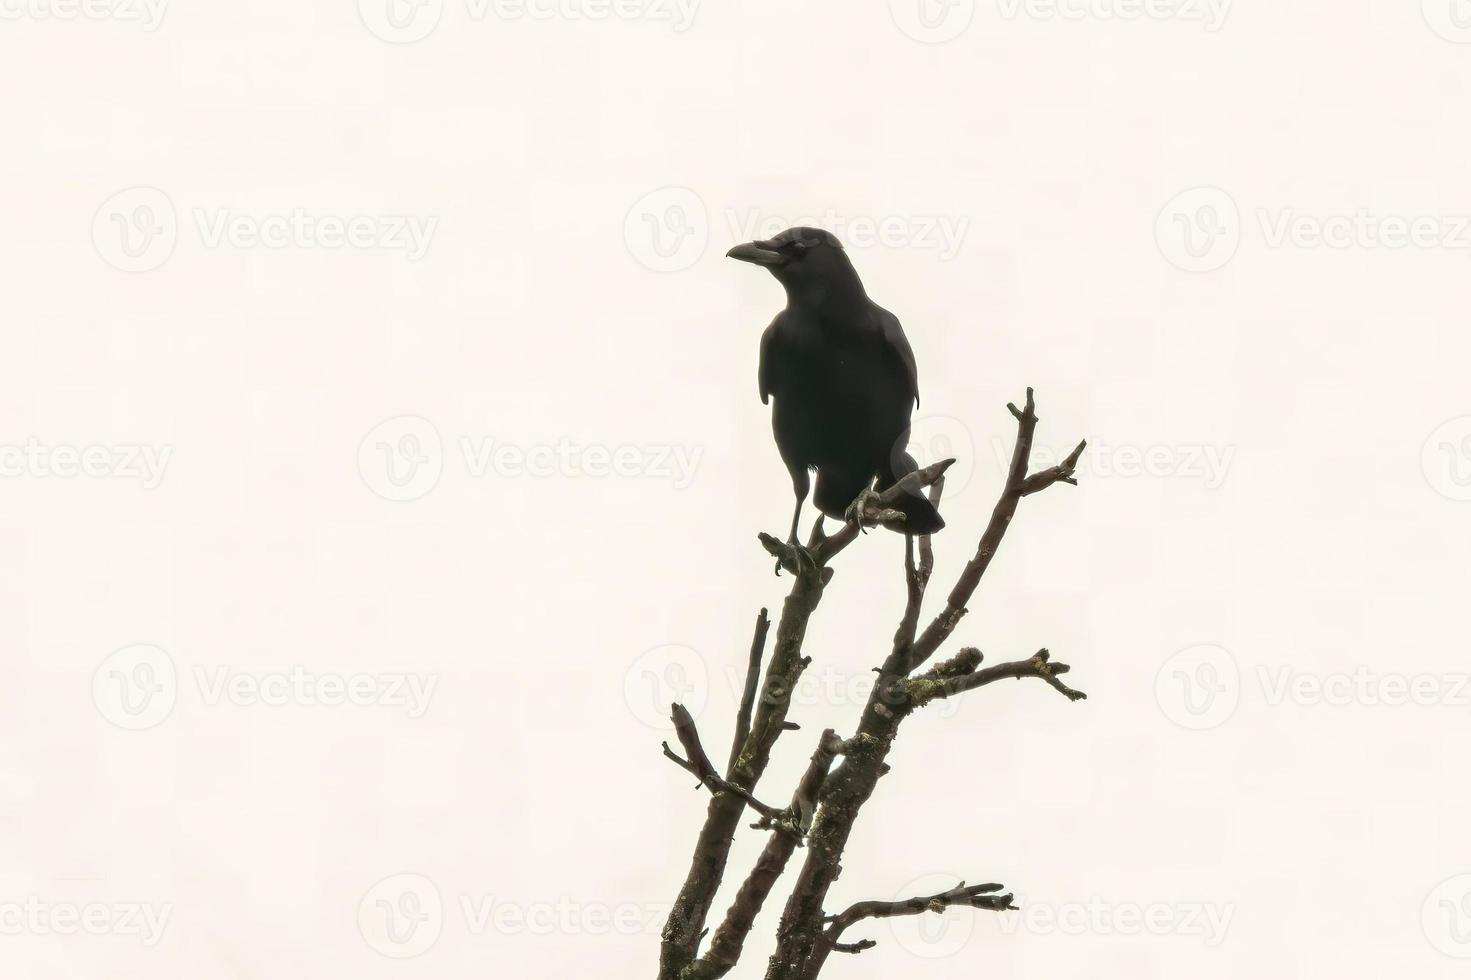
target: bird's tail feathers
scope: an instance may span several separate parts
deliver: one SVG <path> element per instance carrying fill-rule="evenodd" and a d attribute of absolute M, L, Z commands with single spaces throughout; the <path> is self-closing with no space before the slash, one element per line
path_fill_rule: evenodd
<path fill-rule="evenodd" d="M 945 522 L 934 505 L 923 495 L 916 493 L 905 493 L 892 507 L 905 515 L 905 533 L 920 535 L 932 534 L 944 528 Z M 918 468 L 918 464 L 910 454 L 900 450 L 890 462 L 891 478 L 878 480 L 878 489 L 882 491 Z"/>
<path fill-rule="evenodd" d="M 910 493 L 905 493 L 892 507 L 905 515 L 904 529 L 906 533 L 917 535 L 933 534 L 944 528 L 945 523 L 938 510 L 926 497 Z"/>

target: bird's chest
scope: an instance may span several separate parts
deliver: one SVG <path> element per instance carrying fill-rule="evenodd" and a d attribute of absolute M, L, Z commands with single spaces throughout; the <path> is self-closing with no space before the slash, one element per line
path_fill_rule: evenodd
<path fill-rule="evenodd" d="M 840 335 L 804 337 L 790 347 L 785 373 L 792 383 L 786 386 L 789 400 L 817 402 L 822 404 L 845 403 L 862 400 L 871 387 L 877 368 L 876 353 L 864 339 Z"/>
<path fill-rule="evenodd" d="M 782 374 L 783 382 L 776 393 L 773 422 L 779 437 L 802 454 L 819 462 L 823 456 L 858 450 L 848 444 L 854 440 L 887 439 L 894 428 L 904 426 L 897 413 L 887 410 L 887 372 L 881 351 L 861 337 L 825 336 L 818 334 L 788 348 Z"/>

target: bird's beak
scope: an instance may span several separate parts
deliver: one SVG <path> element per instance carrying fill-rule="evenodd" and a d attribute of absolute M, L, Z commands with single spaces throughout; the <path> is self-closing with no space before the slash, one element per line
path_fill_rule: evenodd
<path fill-rule="evenodd" d="M 766 242 L 757 241 L 736 246 L 727 252 L 727 257 L 751 263 L 769 267 L 782 266 L 786 261 L 785 256 L 778 250 L 769 246 Z"/>

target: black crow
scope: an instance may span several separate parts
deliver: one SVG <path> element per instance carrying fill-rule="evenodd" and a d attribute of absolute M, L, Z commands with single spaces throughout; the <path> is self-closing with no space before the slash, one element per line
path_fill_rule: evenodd
<path fill-rule="evenodd" d="M 912 349 L 897 318 L 870 300 L 838 237 L 822 229 L 797 227 L 766 240 L 735 246 L 727 256 L 766 267 L 785 288 L 788 303 L 762 335 L 758 383 L 763 403 L 775 396 L 771 422 L 779 452 L 792 478 L 796 500 L 789 542 L 796 546 L 801 507 L 809 491 L 809 470 L 816 470 L 814 502 L 822 514 L 840 519 L 865 489 L 884 490 L 917 466 L 907 449 L 912 408 L 918 404 L 917 369 Z M 922 495 L 906 494 L 894 508 L 905 515 L 905 533 L 930 534 L 945 526 L 936 508 Z"/>

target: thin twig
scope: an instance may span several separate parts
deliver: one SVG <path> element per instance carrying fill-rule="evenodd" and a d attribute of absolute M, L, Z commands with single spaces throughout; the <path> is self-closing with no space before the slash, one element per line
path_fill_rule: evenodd
<path fill-rule="evenodd" d="M 727 779 L 734 778 L 735 766 L 750 731 L 752 712 L 760 680 L 761 666 L 770 623 L 767 608 L 762 608 L 758 615 L 750 648 L 744 690 L 738 711 L 734 737 L 726 773 Z"/>
<path fill-rule="evenodd" d="M 906 606 L 894 638 L 891 655 L 885 666 L 886 671 L 907 673 L 926 591 L 933 569 L 934 559 L 930 534 L 918 538 L 919 560 L 915 559 L 915 538 L 906 534 L 905 562 L 906 584 Z M 944 489 L 943 470 L 929 487 L 929 500 L 937 509 Z"/>
<path fill-rule="evenodd" d="M 1014 910 L 1010 903 L 1014 897 L 1011 893 L 1000 894 L 1005 886 L 996 882 L 970 886 L 962 882 L 954 888 L 934 895 L 917 897 L 899 901 L 871 901 L 856 903 L 842 913 L 826 920 L 842 930 L 864 919 L 917 915 L 928 911 L 939 913 L 952 906 L 964 906 L 998 911 Z"/>
<path fill-rule="evenodd" d="M 781 811 L 760 802 L 750 792 L 720 776 L 706 754 L 699 737 L 693 718 L 685 707 L 676 703 L 671 706 L 671 715 L 679 738 L 688 758 L 682 758 L 671 750 L 667 742 L 661 743 L 666 757 L 691 773 L 713 793 L 729 793 L 743 800 L 753 809 L 767 819 L 779 817 Z"/>
<path fill-rule="evenodd" d="M 1033 388 L 1028 388 L 1024 408 L 1020 409 L 1010 402 L 1007 407 L 1018 423 L 1017 439 L 1002 492 L 973 557 L 966 566 L 949 596 L 945 607 L 916 640 L 908 666 L 911 672 L 931 657 L 951 634 L 967 611 L 966 605 L 975 591 L 1004 537 L 1021 499 L 1060 482 L 1076 485 L 1075 470 L 1087 443 L 1085 439 L 1060 465 L 1029 476 L 1028 469 L 1038 418 L 1036 414 Z"/>
<path fill-rule="evenodd" d="M 930 896 L 923 896 L 895 902 L 874 901 L 857 903 L 839 915 L 825 918 L 824 922 L 831 923 L 823 933 L 821 946 L 815 950 L 808 968 L 808 976 L 816 976 L 829 952 L 856 954 L 878 945 L 871 938 L 850 943 L 840 942 L 840 937 L 847 928 L 865 919 L 918 915 L 926 912 L 941 913 L 951 907 L 959 906 L 998 911 L 1014 910 L 1012 893 L 994 894 L 1002 891 L 1003 885 L 992 883 L 970 886 L 962 882 L 956 888 Z"/>
<path fill-rule="evenodd" d="M 933 671 L 910 681 L 908 687 L 909 696 L 915 707 L 921 706 L 931 701 L 947 698 L 1005 679 L 1040 678 L 1072 701 L 1085 700 L 1087 695 L 1068 686 L 1058 679 L 1060 675 L 1068 673 L 1072 668 L 1065 663 L 1051 661 L 1049 651 L 1042 649 L 1030 659 L 996 665 L 988 668 L 944 676 L 935 676 Z M 939 670 L 952 662 L 947 661 Z"/>

